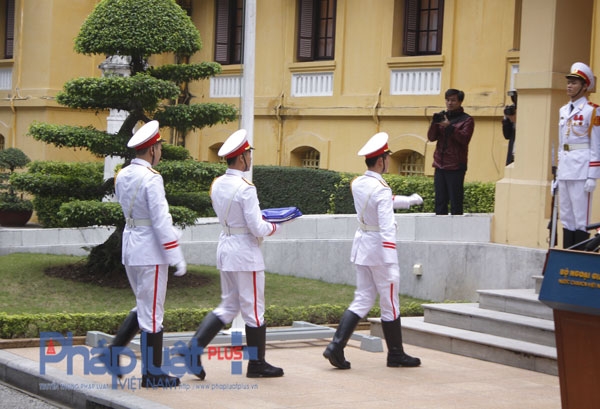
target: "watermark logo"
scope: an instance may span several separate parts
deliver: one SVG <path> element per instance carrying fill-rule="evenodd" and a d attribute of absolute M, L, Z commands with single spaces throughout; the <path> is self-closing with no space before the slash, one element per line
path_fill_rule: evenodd
<path fill-rule="evenodd" d="M 40 374 L 45 376 L 47 364 L 58 363 L 66 360 L 68 375 L 73 375 L 75 358 L 83 362 L 83 375 L 97 375 L 112 374 L 113 388 L 121 387 L 136 388 L 128 383 L 136 381 L 119 379 L 133 372 L 137 365 L 137 357 L 135 352 L 127 346 L 109 348 L 103 340 L 99 346 L 91 348 L 81 345 L 73 345 L 73 337 L 71 331 L 65 336 L 57 332 L 40 332 Z M 179 377 L 187 374 L 199 374 L 202 370 L 199 357 L 203 355 L 205 360 L 231 361 L 231 375 L 242 375 L 243 360 L 256 359 L 257 353 L 257 347 L 242 346 L 242 332 L 232 331 L 231 336 L 231 346 L 209 346 L 205 348 L 195 345 L 189 346 L 182 341 L 178 341 L 171 347 L 163 348 L 162 355 L 162 365 L 159 369 L 154 367 L 152 361 L 153 352 L 151 347 L 146 347 L 145 333 L 142 333 L 142 375 L 150 374 L 167 373 Z"/>

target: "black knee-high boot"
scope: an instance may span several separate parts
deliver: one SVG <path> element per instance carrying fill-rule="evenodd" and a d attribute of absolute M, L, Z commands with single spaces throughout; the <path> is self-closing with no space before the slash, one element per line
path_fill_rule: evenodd
<path fill-rule="evenodd" d="M 343 314 L 332 340 L 326 348 L 323 354 L 324 357 L 327 358 L 332 365 L 340 369 L 350 369 L 351 365 L 349 361 L 346 361 L 344 354 L 344 349 L 355 328 L 360 320 L 359 316 L 350 310 L 346 310 Z"/>
<path fill-rule="evenodd" d="M 384 335 L 388 349 L 387 362 L 387 367 L 398 367 L 402 366 L 407 367 L 415 367 L 420 365 L 421 363 L 420 359 L 412 357 L 406 354 L 403 349 L 400 316 L 395 321 L 381 321 Z"/>
<path fill-rule="evenodd" d="M 590 233 L 586 231 L 582 230 L 576 230 L 574 233 L 574 241 L 573 245 L 575 245 L 583 242 L 589 239 L 590 235 Z M 583 245 L 578 245 L 573 249 L 576 250 L 585 250 L 585 244 Z"/>
<path fill-rule="evenodd" d="M 191 353 L 194 348 L 200 347 L 204 349 L 220 331 L 224 327 L 224 323 L 212 312 L 210 312 L 205 317 L 190 341 L 188 345 Z M 202 380 L 204 380 L 206 375 L 201 363 L 201 356 L 197 355 L 196 367 L 192 367 L 191 362 L 188 365 L 188 370 Z M 194 354 L 193 352 L 191 358 L 195 358 Z"/>
<path fill-rule="evenodd" d="M 269 377 L 280 377 L 284 375 L 283 369 L 271 365 L 265 361 L 266 337 L 266 325 L 262 325 L 261 327 L 249 327 L 247 324 L 245 327 L 247 346 L 251 348 L 256 348 L 256 359 L 250 359 L 248 363 L 246 376 L 250 378 Z"/>
<path fill-rule="evenodd" d="M 567 249 L 573 245 L 575 244 L 575 232 L 567 229 L 563 228 L 563 249 Z"/>
<path fill-rule="evenodd" d="M 120 371 L 119 356 L 113 357 L 114 349 L 116 347 L 123 347 L 129 344 L 131 341 L 139 331 L 137 311 L 131 311 L 121 325 L 118 330 L 112 342 L 104 353 L 100 357 L 100 359 L 105 365 L 111 374 L 115 375 L 121 378 L 122 374 Z M 115 361 L 116 365 L 113 365 L 113 360 Z"/>
<path fill-rule="evenodd" d="M 180 385 L 180 379 L 169 375 L 163 372 L 161 368 L 162 364 L 163 350 L 163 331 L 156 333 L 142 332 L 141 342 L 142 358 L 142 387 L 148 388 L 167 387 L 175 387 Z"/>

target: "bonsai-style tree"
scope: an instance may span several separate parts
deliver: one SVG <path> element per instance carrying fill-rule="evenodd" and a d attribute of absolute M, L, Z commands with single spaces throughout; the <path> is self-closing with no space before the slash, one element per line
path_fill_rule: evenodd
<path fill-rule="evenodd" d="M 148 66 L 148 58 L 152 55 L 172 52 L 177 60 L 186 60 L 202 47 L 199 33 L 183 9 L 172 0 L 102 0 L 83 24 L 75 41 L 75 51 L 85 55 L 118 55 L 130 59 L 131 77 L 111 76 L 75 79 L 64 84 L 63 89 L 57 96 L 57 102 L 68 107 L 79 109 L 117 109 L 127 111 L 129 114 L 116 136 L 88 127 L 68 126 L 49 126 L 45 124 L 34 124 L 29 131 L 35 138 L 60 147 L 84 148 L 99 156 L 113 155 L 129 158 L 134 154 L 125 147 L 136 125 L 141 121 L 158 120 L 162 126 L 188 131 L 231 121 L 237 117 L 237 109 L 232 105 L 214 103 L 190 104 L 189 96 L 183 99 L 186 104 L 164 105 L 162 101 L 178 101 L 182 90 L 188 82 L 208 78 L 222 72 L 219 63 L 207 62 L 195 64 L 172 64 L 155 67 Z"/>
<path fill-rule="evenodd" d="M 23 198 L 22 195 L 17 193 L 10 181 L 11 176 L 15 173 L 16 169 L 23 168 L 29 164 L 30 160 L 24 152 L 17 148 L 8 148 L 0 151 L 0 210 L 9 211 L 33 211 L 33 206 L 31 201 Z"/>
<path fill-rule="evenodd" d="M 188 61 L 193 54 L 201 48 L 200 34 L 186 13 L 174 0 L 102 0 L 95 8 L 83 24 L 75 41 L 75 51 L 85 55 L 120 56 L 130 61 L 130 76 L 109 75 L 102 77 L 72 79 L 63 85 L 63 89 L 56 97 L 57 102 L 70 108 L 95 110 L 118 109 L 129 113 L 116 135 L 89 127 L 35 123 L 30 128 L 29 132 L 35 139 L 61 147 L 83 148 L 100 157 L 111 155 L 126 158 L 126 165 L 134 155 L 133 151 L 127 149 L 126 144 L 138 124 L 154 119 L 158 120 L 162 127 L 174 127 L 181 133 L 234 120 L 237 116 L 237 109 L 232 105 L 212 103 L 192 104 L 190 95 L 179 95 L 187 89 L 187 82 L 209 78 L 221 72 L 220 64 L 212 62 L 164 65 L 159 67 L 150 67 L 148 61 L 150 56 L 165 53 L 173 53 L 175 61 Z M 91 251 L 87 264 L 92 273 L 107 274 L 109 270 L 122 272 L 120 240 L 124 225 L 120 225 L 106 242 Z M 163 160 L 168 160 L 169 149 L 165 149 Z M 189 216 L 182 224 L 190 224 Z"/>

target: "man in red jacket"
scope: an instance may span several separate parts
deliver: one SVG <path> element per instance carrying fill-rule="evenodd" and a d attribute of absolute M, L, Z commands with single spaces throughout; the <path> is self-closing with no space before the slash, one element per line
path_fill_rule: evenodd
<path fill-rule="evenodd" d="M 463 110 L 462 105 L 464 98 L 464 92 L 456 89 L 448 89 L 445 94 L 446 106 L 447 110 L 434 114 L 433 119 L 428 131 L 428 141 L 437 141 L 434 157 L 433 166 L 435 170 L 434 176 L 435 198 L 435 214 L 440 215 L 448 215 L 448 203 L 450 203 L 450 210 L 452 215 L 463 215 L 464 189 L 464 179 L 467 168 L 468 146 L 474 130 L 474 119 Z"/>

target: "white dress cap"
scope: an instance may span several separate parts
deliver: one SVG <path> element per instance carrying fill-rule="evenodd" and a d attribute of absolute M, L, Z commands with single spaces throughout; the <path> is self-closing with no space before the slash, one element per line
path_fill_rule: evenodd
<path fill-rule="evenodd" d="M 247 137 L 247 131 L 244 129 L 239 129 L 239 130 L 230 135 L 220 148 L 218 152 L 218 156 L 228 159 L 241 155 L 245 151 L 253 148 L 249 144 Z"/>
<path fill-rule="evenodd" d="M 567 78 L 572 77 L 583 79 L 586 84 L 588 89 L 594 88 L 595 83 L 595 79 L 591 68 L 587 65 L 581 62 L 577 62 L 572 65 L 570 74 L 566 75 Z"/>
<path fill-rule="evenodd" d="M 139 150 L 146 148 L 162 140 L 159 131 L 159 125 L 158 121 L 154 120 L 143 125 L 131 138 L 127 144 L 128 148 L 133 148 Z"/>
<path fill-rule="evenodd" d="M 384 153 L 391 153 L 391 151 L 388 147 L 388 134 L 384 132 L 379 132 L 371 137 L 367 143 L 362 147 L 358 153 L 358 156 L 366 156 L 366 158 L 370 158 L 378 156 Z"/>

